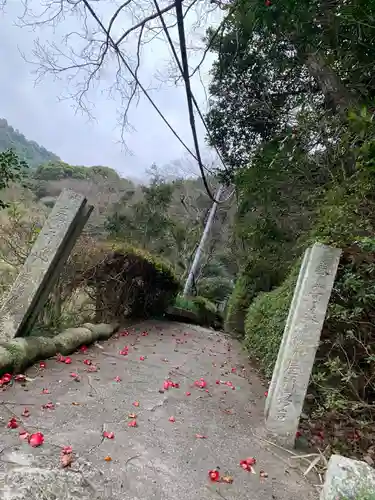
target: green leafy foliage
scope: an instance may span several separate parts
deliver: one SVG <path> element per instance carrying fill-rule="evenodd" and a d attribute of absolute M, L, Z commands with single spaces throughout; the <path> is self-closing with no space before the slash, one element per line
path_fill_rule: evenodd
<path fill-rule="evenodd" d="M 0 153 L 0 191 L 7 187 L 13 182 L 21 181 L 25 172 L 27 165 L 25 161 L 19 159 L 19 158 L 13 150 L 9 149 Z M 9 205 L 0 199 L 0 210 L 5 208 Z"/>
<path fill-rule="evenodd" d="M 267 377 L 272 374 L 297 275 L 301 253 L 309 244 L 318 241 L 342 247 L 343 256 L 329 308 L 309 390 L 305 411 L 310 417 L 305 429 L 311 443 L 324 447 L 316 431 L 326 429 L 324 438 L 333 449 L 361 457 L 367 452 L 375 460 L 373 416 L 374 397 L 372 390 L 373 354 L 372 350 L 373 271 L 375 138 L 374 117 L 375 83 L 373 77 L 375 62 L 375 1 L 313 1 L 259 2 L 255 0 L 241 0 L 227 10 L 227 17 L 213 43 L 213 49 L 218 57 L 213 66 L 208 119 L 213 144 L 219 147 L 229 166 L 224 176 L 236 184 L 238 192 L 238 210 L 235 229 L 241 271 L 228 305 L 226 322 L 228 327 L 245 333 L 244 341 L 251 355 L 257 357 Z"/>
<path fill-rule="evenodd" d="M 144 318 L 155 316 L 162 316 L 168 305 L 173 304 L 180 287 L 179 282 L 175 276 L 170 265 L 161 259 L 143 250 L 116 242 L 112 243 L 108 242 L 98 246 L 94 250 L 89 269 L 84 272 L 81 278 L 82 283 L 95 287 L 96 293 L 96 302 L 97 320 L 106 321 L 125 317 Z"/>
<path fill-rule="evenodd" d="M 11 127 L 5 119 L 0 119 L 0 152 L 10 149 L 14 150 L 18 157 L 24 161 L 32 168 L 49 161 L 58 161 L 59 157 L 47 150 L 33 141 L 27 140 L 23 134 Z"/>

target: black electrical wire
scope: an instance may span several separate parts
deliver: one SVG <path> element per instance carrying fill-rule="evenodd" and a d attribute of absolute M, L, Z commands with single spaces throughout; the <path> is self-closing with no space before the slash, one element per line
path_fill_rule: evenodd
<path fill-rule="evenodd" d="M 186 80 L 185 75 L 187 75 L 187 79 L 189 80 L 189 94 L 192 101 L 196 109 L 209 136 L 212 136 L 204 117 L 194 96 L 191 90 L 189 73 L 188 68 L 185 74 L 185 72 L 177 53 L 177 52 L 170 35 L 162 13 L 158 4 L 157 0 L 153 0 L 156 9 L 162 24 L 163 29 L 170 46 L 172 52 L 185 83 L 186 88 Z M 201 167 L 202 178 L 205 185 L 206 190 L 212 200 L 222 204 L 228 201 L 232 197 L 234 190 L 232 191 L 226 199 L 221 201 L 215 200 L 211 193 L 209 189 L 207 189 L 208 183 L 205 183 L 205 175 L 203 171 L 202 173 L 202 168 L 206 168 L 201 161 Z M 215 150 L 225 169 L 225 164 L 223 159 L 221 155 L 216 146 L 215 145 Z M 199 165 L 199 158 L 200 158 L 199 149 L 196 156 Z M 194 113 L 193 115 L 193 125 L 195 129 Z M 182 28 L 184 32 L 183 23 L 183 13 L 182 15 Z M 177 24 L 179 21 L 179 17 L 177 17 Z M 185 54 L 186 52 L 186 42 L 185 44 Z M 181 13 L 182 11 L 182 3 L 181 5 Z M 186 55 L 186 62 L 187 60 L 187 53 Z M 189 116 L 190 114 L 190 107 L 189 109 Z M 194 136 L 194 131 L 193 132 L 193 138 Z M 181 47 L 181 52 L 183 50 Z M 191 124 L 191 118 L 190 121 Z"/>

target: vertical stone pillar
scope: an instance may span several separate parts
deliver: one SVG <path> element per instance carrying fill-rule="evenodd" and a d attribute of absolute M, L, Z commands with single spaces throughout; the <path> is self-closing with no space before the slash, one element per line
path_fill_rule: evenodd
<path fill-rule="evenodd" d="M 266 405 L 266 429 L 283 446 L 293 447 L 316 353 L 319 343 L 321 333 L 341 254 L 340 249 L 320 244 L 315 244 L 306 251 L 300 272 L 285 328 L 267 399 L 270 398 Z"/>

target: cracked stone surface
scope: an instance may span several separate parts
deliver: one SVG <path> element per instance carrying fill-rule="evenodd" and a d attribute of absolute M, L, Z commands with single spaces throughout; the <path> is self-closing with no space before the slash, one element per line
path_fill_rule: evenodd
<path fill-rule="evenodd" d="M 71 354 L 72 364 L 67 365 L 52 359 L 46 361 L 46 369 L 40 369 L 39 364 L 32 367 L 25 374 L 32 379 L 23 385 L 17 383 L 0 393 L 0 492 L 5 500 L 109 499 L 118 500 L 176 500 L 208 499 L 241 500 L 296 500 L 317 498 L 316 490 L 296 469 L 291 467 L 282 451 L 268 444 L 261 438 L 263 430 L 264 387 L 242 350 L 240 344 L 221 333 L 190 325 L 152 321 L 128 329 L 129 336 L 114 336 L 110 340 L 89 347 L 87 352 Z M 19 428 L 32 432 L 43 432 L 45 440 L 42 446 L 34 448 L 19 439 Z M 61 446 L 73 446 L 74 460 L 70 468 L 62 469 L 59 459 Z M 208 471 L 220 466 L 220 474 L 233 476 L 233 484 L 209 482 Z M 239 461 L 250 456 L 256 458 L 255 474 L 242 470 Z M 163 381 L 169 378 L 181 386 L 163 392 Z M 98 372 L 88 372 L 83 359 L 90 359 L 98 368 Z M 15 415 L 20 427 L 16 429 L 7 429 L 7 421 Z M 128 426 L 130 413 L 136 413 L 138 426 L 134 428 Z M 193 382 L 202 378 L 207 382 L 207 387 L 201 390 Z M 41 409 L 42 405 L 50 401 L 55 404 L 55 410 Z M 129 355 L 121 356 L 119 352 L 125 345 L 129 346 Z M 103 431 L 114 432 L 114 439 L 103 438 Z M 216 380 L 233 382 L 234 390 L 224 383 L 216 384 Z M 26 406 L 30 412 L 28 419 L 21 415 Z M 79 373 L 79 382 L 70 376 L 71 372 Z M 260 478 L 260 469 L 268 474 L 267 478 Z M 196 434 L 205 435 L 207 439 L 197 439 Z M 43 394 L 43 389 L 48 389 L 51 394 Z M 122 382 L 113 381 L 118 375 Z M 168 421 L 172 415 L 176 422 Z M 132 404 L 139 401 L 139 408 Z M 112 461 L 104 460 L 108 455 Z"/>

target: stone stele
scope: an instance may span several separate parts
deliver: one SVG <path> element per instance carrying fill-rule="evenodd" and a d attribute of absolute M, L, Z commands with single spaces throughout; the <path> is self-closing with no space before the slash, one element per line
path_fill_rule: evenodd
<path fill-rule="evenodd" d="M 63 267 L 93 208 L 87 205 L 87 201 L 85 197 L 70 190 L 64 190 L 60 195 L 49 216 L 37 238 L 19 274 L 13 284 L 0 310 L 0 342 L 5 342 L 17 336 L 26 334 L 32 327 L 37 316 L 42 309 Z"/>
<path fill-rule="evenodd" d="M 283 446 L 293 447 L 316 353 L 319 343 L 321 333 L 341 254 L 340 249 L 316 243 L 306 251 L 301 267 L 285 328 L 268 394 L 265 414 L 267 431 Z"/>

